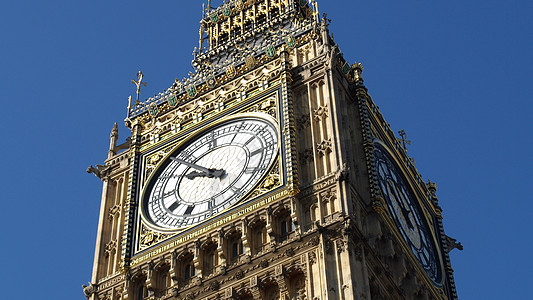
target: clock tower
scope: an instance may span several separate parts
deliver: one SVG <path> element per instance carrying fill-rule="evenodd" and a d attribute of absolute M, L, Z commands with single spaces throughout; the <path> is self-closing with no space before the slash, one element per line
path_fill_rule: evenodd
<path fill-rule="evenodd" d="M 168 89 L 144 101 L 138 100 L 144 74 L 138 73 L 136 102 L 130 98 L 125 122 L 131 133 L 126 143 L 118 145 L 118 126 L 113 127 L 106 163 L 87 169 L 102 180 L 103 188 L 92 279 L 82 290 L 89 300 L 231 299 L 458 299 L 448 252 L 459 245 L 444 233 L 435 183 L 424 181 L 406 152 L 404 143 L 396 137 L 363 84 L 361 64 L 347 62 L 328 31 L 328 19 L 320 17 L 316 0 L 231 0 L 216 8 L 209 5 L 204 9 L 198 46 L 194 52 L 193 69 L 188 78 L 174 81 Z"/>

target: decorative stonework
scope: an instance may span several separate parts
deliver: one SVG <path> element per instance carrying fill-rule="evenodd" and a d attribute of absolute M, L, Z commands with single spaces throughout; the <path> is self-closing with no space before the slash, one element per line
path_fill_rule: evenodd
<path fill-rule="evenodd" d="M 314 114 L 313 116 L 314 120 L 318 122 L 328 117 L 329 115 L 328 109 L 327 105 L 323 105 L 325 106 L 321 106 L 315 110 L 314 109 Z"/>
<path fill-rule="evenodd" d="M 337 199 L 337 193 L 335 188 L 332 188 L 320 193 L 320 197 L 323 203 L 324 202 L 328 202 L 330 203 L 336 199 Z"/>
<path fill-rule="evenodd" d="M 145 226 L 145 225 L 141 223 L 140 237 L 139 242 L 139 250 L 143 250 L 148 248 L 152 246 L 173 236 L 173 234 L 166 234 L 158 232 L 153 231 Z"/>
<path fill-rule="evenodd" d="M 260 183 L 258 188 L 254 190 L 250 197 L 256 197 L 266 193 L 282 185 L 281 178 L 279 163 L 279 158 L 274 164 L 274 166 L 270 173 L 265 177 L 261 183 Z"/>
<path fill-rule="evenodd" d="M 102 180 L 107 176 L 109 170 L 109 166 L 103 165 L 96 165 L 96 167 L 93 167 L 92 165 L 88 167 L 86 171 L 88 173 L 92 173 L 97 177 Z"/>
<path fill-rule="evenodd" d="M 271 96 L 266 99 L 256 104 L 249 108 L 246 112 L 259 112 L 264 113 L 269 115 L 275 119 L 279 119 L 278 117 L 276 105 L 277 101 L 277 97 L 275 96 Z"/>
<path fill-rule="evenodd" d="M 309 261 L 310 265 L 312 265 L 316 263 L 317 259 L 316 253 L 314 251 L 310 251 L 308 255 L 309 255 Z"/>
<path fill-rule="evenodd" d="M 106 244 L 105 249 L 105 250 L 108 255 L 112 253 L 116 253 L 117 246 L 117 242 L 115 240 L 111 240 L 110 242 Z"/>
<path fill-rule="evenodd" d="M 336 242 L 337 252 L 340 253 L 344 253 L 342 252 L 346 251 L 347 245 L 344 241 L 340 240 L 337 240 Z"/>
<path fill-rule="evenodd" d="M 324 156 L 329 153 L 332 152 L 332 144 L 331 139 L 326 139 L 328 140 L 324 140 L 316 145 L 316 150 L 318 155 L 320 156 Z"/>

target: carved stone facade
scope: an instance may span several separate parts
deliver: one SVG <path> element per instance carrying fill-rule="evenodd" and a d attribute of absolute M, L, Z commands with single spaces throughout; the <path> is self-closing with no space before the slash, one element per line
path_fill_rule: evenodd
<path fill-rule="evenodd" d="M 219 7 L 204 10 L 199 47 L 195 50 L 194 71 L 188 79 L 178 80 L 167 90 L 152 98 L 129 107 L 126 124 L 132 131 L 127 143 L 117 146 L 118 130 L 114 126 L 106 164 L 87 169 L 104 181 L 92 280 L 83 290 L 88 299 L 131 300 L 184 299 L 296 299 L 300 300 L 351 299 L 457 299 L 448 251 L 461 245 L 445 235 L 434 182 L 426 185 L 364 87 L 361 64 L 348 64 L 330 36 L 327 19 L 319 16 L 317 3 L 313 0 L 232 0 Z M 273 164 L 250 192 L 229 208 L 185 230 L 158 230 L 142 216 L 145 190 L 164 162 L 192 136 L 225 118 L 240 114 L 269 116 L 279 127 L 280 146 Z M 435 263 L 439 265 L 439 282 L 432 280 L 409 248 L 406 237 L 402 236 L 386 202 L 378 179 L 373 144 L 376 138 L 388 145 L 404 175 L 414 188 L 425 219 L 436 248 Z"/>

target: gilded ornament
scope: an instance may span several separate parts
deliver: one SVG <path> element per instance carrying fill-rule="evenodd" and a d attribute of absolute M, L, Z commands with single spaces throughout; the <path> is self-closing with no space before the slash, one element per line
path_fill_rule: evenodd
<path fill-rule="evenodd" d="M 226 5 L 223 10 L 223 12 L 224 16 L 229 17 L 231 15 L 232 11 L 230 6 L 228 5 Z"/>
<path fill-rule="evenodd" d="M 217 12 L 215 12 L 211 14 L 210 17 L 210 18 L 213 23 L 217 23 L 219 21 L 219 17 Z"/>
<path fill-rule="evenodd" d="M 246 67 L 250 70 L 254 68 L 256 64 L 256 60 L 252 53 L 251 55 L 246 56 L 245 61 Z"/>
<path fill-rule="evenodd" d="M 168 100 L 167 100 L 170 107 L 173 108 L 177 106 L 178 102 L 176 94 L 171 94 L 168 98 Z"/>
<path fill-rule="evenodd" d="M 236 69 L 234 64 L 231 64 L 226 67 L 226 75 L 229 77 L 227 78 L 231 78 L 235 77 L 236 73 Z"/>
<path fill-rule="evenodd" d="M 294 36 L 293 35 L 289 35 L 291 36 L 286 37 L 286 43 L 290 48 L 294 48 L 296 44 L 296 40 Z"/>
<path fill-rule="evenodd" d="M 152 102 L 151 104 L 150 102 L 149 108 L 150 109 L 148 109 L 151 116 L 153 117 L 157 116 L 158 112 L 159 112 L 158 107 L 156 103 Z"/>
<path fill-rule="evenodd" d="M 193 84 L 191 84 L 187 86 L 187 91 L 188 95 L 190 98 L 194 98 L 197 94 L 197 90 L 195 85 Z"/>
<path fill-rule="evenodd" d="M 272 45 L 268 45 L 265 49 L 265 51 L 268 57 L 273 58 L 276 54 L 276 50 L 274 46 Z"/>
<path fill-rule="evenodd" d="M 216 81 L 215 76 L 211 74 L 212 75 L 207 76 L 206 80 L 206 84 L 207 84 L 209 88 L 211 88 L 215 87 L 216 83 Z"/>

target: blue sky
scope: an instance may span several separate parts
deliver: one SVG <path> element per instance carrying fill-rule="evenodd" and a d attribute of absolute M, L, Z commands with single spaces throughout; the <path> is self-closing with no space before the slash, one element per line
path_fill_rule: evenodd
<path fill-rule="evenodd" d="M 525 299 L 530 297 L 527 287 L 532 285 L 533 252 L 531 194 L 528 190 L 533 180 L 532 135 L 533 2 L 524 0 L 425 1 L 353 1 L 319 0 L 320 10 L 333 20 L 330 28 L 346 59 L 363 63 L 366 87 L 394 130 L 404 129 L 412 142 L 409 151 L 423 177 L 437 182 L 446 233 L 462 242 L 466 249 L 450 253 L 460 299 Z M 119 122 L 121 142 L 129 135 L 123 124 L 128 96 L 136 93 L 131 81 L 140 68 L 148 84 L 141 96 L 148 97 L 169 87 L 175 78 L 183 78 L 191 69 L 192 50 L 197 44 L 202 1 L 101 1 L 47 1 L 21 0 L 4 3 L 0 15 L 0 97 L 3 110 L 0 129 L 1 197 L 0 223 L 3 233 L 0 251 L 2 299 L 84 299 L 81 288 L 91 277 L 102 182 L 84 171 L 89 165 L 101 164 L 106 157 L 112 123 Z"/>

